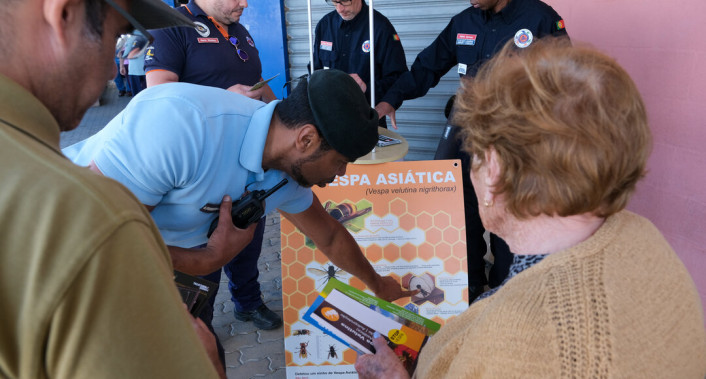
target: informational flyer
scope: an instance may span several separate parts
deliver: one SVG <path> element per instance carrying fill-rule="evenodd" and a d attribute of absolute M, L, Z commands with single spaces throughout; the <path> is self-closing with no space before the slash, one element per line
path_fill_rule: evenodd
<path fill-rule="evenodd" d="M 442 325 L 450 318 L 463 312 L 468 306 L 467 281 L 467 258 L 461 169 L 459 160 L 393 162 L 374 165 L 349 165 L 345 176 L 339 177 L 326 188 L 315 187 L 314 191 L 328 213 L 346 227 L 379 274 L 396 278 L 405 289 L 419 290 L 417 295 L 397 300 L 393 303 Z M 330 279 L 334 278 L 365 292 L 373 294 L 360 280 L 332 264 L 322 252 L 308 239 L 283 217 L 281 225 L 284 324 L 287 377 L 300 379 L 331 377 L 358 378 L 354 366 L 358 353 L 306 321 L 304 317 Z"/>

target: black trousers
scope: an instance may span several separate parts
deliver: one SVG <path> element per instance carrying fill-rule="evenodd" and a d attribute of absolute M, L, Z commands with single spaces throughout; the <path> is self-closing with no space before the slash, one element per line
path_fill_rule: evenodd
<path fill-rule="evenodd" d="M 481 221 L 478 208 L 479 204 L 470 178 L 470 169 L 471 157 L 461 149 L 461 141 L 458 137 L 459 127 L 447 125 L 441 138 L 434 158 L 435 160 L 448 159 L 460 159 L 462 164 L 463 187 L 466 230 L 468 270 L 468 287 L 481 287 L 487 284 L 492 288 L 500 285 L 507 276 L 513 257 L 507 244 L 499 237 L 490 233 L 490 250 L 494 257 L 494 261 L 487 278 L 485 271 L 486 264 L 484 258 L 487 249 L 485 240 L 483 236 L 485 229 Z"/>

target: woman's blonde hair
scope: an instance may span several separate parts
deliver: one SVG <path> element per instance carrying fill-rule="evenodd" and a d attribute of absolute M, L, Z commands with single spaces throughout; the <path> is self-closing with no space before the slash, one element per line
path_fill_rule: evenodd
<path fill-rule="evenodd" d="M 464 149 L 472 156 L 477 156 L 473 169 L 484 162 L 485 152 L 492 148 L 496 150 L 501 163 L 501 171 L 495 187 L 495 194 L 503 194 L 510 212 L 520 219 L 541 214 L 566 216 L 590 212 L 605 217 L 624 209 L 638 181 L 644 176 L 646 163 L 651 147 L 651 138 L 644 105 L 637 88 L 626 72 L 610 57 L 592 48 L 572 46 L 565 38 L 544 38 L 521 50 L 514 47 L 511 41 L 471 79 L 464 80 L 456 98 L 453 124 L 463 127 Z"/>

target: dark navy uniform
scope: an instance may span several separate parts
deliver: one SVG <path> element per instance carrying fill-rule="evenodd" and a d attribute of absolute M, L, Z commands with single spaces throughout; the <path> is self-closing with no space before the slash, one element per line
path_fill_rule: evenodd
<path fill-rule="evenodd" d="M 475 8 L 470 7 L 453 17 L 450 22 L 434 41 L 417 56 L 410 71 L 400 78 L 381 100 L 388 103 L 397 109 L 403 101 L 424 96 L 429 89 L 437 85 L 441 77 L 457 64 L 459 64 L 459 76 L 474 76 L 481 65 L 492 57 L 507 41 L 512 40 L 518 35 L 518 43 L 522 44 L 547 35 L 567 36 L 563 20 L 550 6 L 538 0 L 511 0 L 504 9 L 495 14 Z"/>
<path fill-rule="evenodd" d="M 229 40 L 225 38 L 208 16 L 192 1 L 187 6 L 176 8 L 197 24 L 197 28 L 177 27 L 150 31 L 156 40 L 146 53 L 145 62 L 145 71 L 166 70 L 178 74 L 179 81 L 227 89 L 234 84 L 253 85 L 261 80 L 262 68 L 259 54 L 252 37 L 240 23 L 225 25 L 228 35 L 238 38 L 238 47 L 248 55 L 247 62 L 240 58 L 235 47 Z"/>
<path fill-rule="evenodd" d="M 324 16 L 317 25 L 315 31 L 314 54 L 314 69 L 320 69 L 325 68 L 338 69 L 347 73 L 356 73 L 367 84 L 366 97 L 370 101 L 370 67 L 369 12 L 368 7 L 363 1 L 361 11 L 350 21 L 343 20 L 337 12 L 333 11 Z M 374 11 L 375 91 L 376 103 L 380 101 L 387 91 L 403 73 L 408 71 L 403 48 L 399 38 L 394 28 L 388 19 L 379 12 Z"/>
<path fill-rule="evenodd" d="M 534 40 L 548 35 L 568 37 L 563 20 L 550 6 L 538 0 L 511 0 L 501 11 L 494 13 L 471 7 L 453 17 L 449 23 L 432 44 L 419 53 L 410 71 L 402 75 L 382 99 L 397 109 L 403 101 L 424 96 L 429 89 L 437 85 L 441 77 L 457 64 L 459 76 L 474 76 L 482 64 L 487 61 L 509 41 L 513 41 L 518 48 L 528 47 Z M 479 216 L 477 199 L 469 177 L 470 167 L 470 157 L 460 149 L 460 141 L 456 137 L 459 128 L 447 126 L 434 159 L 461 159 L 463 171 L 464 202 L 466 221 L 466 237 L 468 252 L 469 299 L 471 303 L 487 283 L 491 288 L 500 285 L 508 273 L 512 260 L 512 255 L 506 243 L 494 234 L 490 235 L 491 250 L 494 255 L 494 263 L 486 279 L 485 260 L 486 245 L 483 235 L 485 231 Z"/>

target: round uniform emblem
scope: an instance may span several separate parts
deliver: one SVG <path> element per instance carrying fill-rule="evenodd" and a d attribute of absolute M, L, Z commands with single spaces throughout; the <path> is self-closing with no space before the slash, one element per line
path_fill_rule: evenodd
<path fill-rule="evenodd" d="M 204 24 L 200 22 L 196 21 L 195 23 L 194 21 L 195 26 L 195 30 L 203 37 L 207 37 L 210 35 L 210 31 L 208 27 Z"/>
<path fill-rule="evenodd" d="M 365 53 L 369 53 L 371 48 L 370 46 L 370 42 L 371 41 L 367 40 L 362 44 L 362 51 Z"/>
<path fill-rule="evenodd" d="M 529 46 L 532 42 L 533 40 L 533 35 L 531 31 L 527 29 L 522 29 L 518 31 L 517 32 L 514 37 L 514 42 L 517 47 L 521 48 L 525 48 Z"/>
<path fill-rule="evenodd" d="M 250 36 L 246 36 L 246 40 L 248 44 L 252 47 L 255 47 L 255 44 L 253 40 Z"/>

